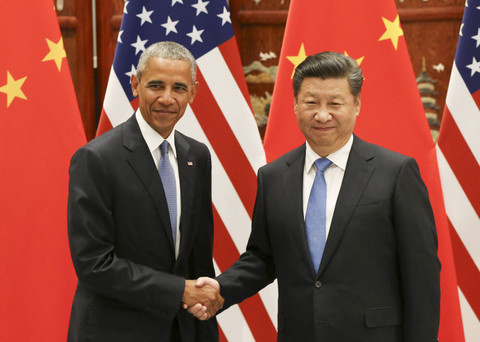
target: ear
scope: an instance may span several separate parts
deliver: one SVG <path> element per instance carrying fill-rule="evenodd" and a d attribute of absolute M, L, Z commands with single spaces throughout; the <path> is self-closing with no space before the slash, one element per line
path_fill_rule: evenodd
<path fill-rule="evenodd" d="M 132 74 L 131 79 L 131 86 L 132 92 L 134 97 L 137 97 L 139 93 L 138 89 L 139 85 L 139 81 L 136 76 L 137 75 Z"/>
<path fill-rule="evenodd" d="M 297 102 L 297 98 L 295 98 L 294 101 L 294 111 L 296 115 L 297 113 L 297 106 L 298 106 Z"/>
<path fill-rule="evenodd" d="M 357 117 L 358 116 L 360 111 L 361 105 L 361 99 L 359 94 L 355 99 L 354 104 Z"/>
<path fill-rule="evenodd" d="M 199 87 L 199 83 L 197 80 L 193 85 L 191 91 L 191 96 L 189 102 L 190 104 L 194 102 L 193 101 L 195 97 Z"/>

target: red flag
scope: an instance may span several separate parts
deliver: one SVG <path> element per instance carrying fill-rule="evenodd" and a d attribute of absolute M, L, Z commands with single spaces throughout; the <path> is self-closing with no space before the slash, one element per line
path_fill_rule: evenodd
<path fill-rule="evenodd" d="M 452 244 L 456 268 L 465 337 L 467 341 L 480 341 L 480 251 L 479 247 L 480 235 L 480 138 L 478 133 L 480 129 L 480 35 L 480 7 L 466 6 L 451 75 L 437 148 L 437 153 L 446 209 L 452 238 Z"/>
<path fill-rule="evenodd" d="M 72 153 L 86 141 L 55 10 L 52 1 L 34 1 L 27 4 L 17 1 L 4 1 L 0 6 L 0 44 L 3 52 L 0 56 L 0 276 L 0 341 L 65 341 L 71 305 L 76 281 L 68 246 L 66 216 L 68 181 L 68 167 Z"/>
<path fill-rule="evenodd" d="M 265 157 L 260 137 L 251 108 L 245 81 L 226 1 L 200 1 L 192 4 L 176 0 L 154 2 L 130 0 L 125 7 L 113 64 L 108 84 L 101 118 L 97 134 L 100 134 L 130 117 L 138 106 L 130 88 L 130 75 L 134 72 L 141 52 L 155 42 L 169 40 L 178 42 L 190 50 L 197 60 L 199 89 L 194 101 L 176 127 L 180 131 L 206 144 L 212 155 L 212 193 L 214 209 L 215 230 L 214 260 L 219 273 L 231 266 L 245 249 L 251 228 L 251 219 L 255 198 L 257 169 L 265 163 Z M 271 286 L 238 306 L 233 307 L 218 316 L 218 320 L 221 330 L 221 340 L 236 341 L 273 341 L 276 336 L 276 288 Z"/>
<path fill-rule="evenodd" d="M 308 55 L 328 50 L 344 53 L 357 60 L 365 76 L 362 94 L 362 108 L 356 124 L 355 132 L 361 138 L 413 157 L 418 161 L 423 178 L 428 188 L 436 219 L 439 242 L 439 256 L 443 265 L 441 283 L 442 296 L 441 309 L 440 340 L 449 341 L 463 341 L 455 273 L 449 233 L 443 204 L 434 143 L 431 136 L 416 84 L 397 10 L 393 0 L 378 1 L 358 0 L 347 3 L 336 1 L 292 0 L 290 8 L 266 133 L 264 145 L 268 162 L 303 143 L 305 139 L 298 128 L 293 108 L 294 99 L 291 80 L 294 68 Z"/>

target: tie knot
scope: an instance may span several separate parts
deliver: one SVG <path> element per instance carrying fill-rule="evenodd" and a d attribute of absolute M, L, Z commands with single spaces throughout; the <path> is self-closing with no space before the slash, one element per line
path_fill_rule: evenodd
<path fill-rule="evenodd" d="M 165 140 L 161 143 L 160 147 L 161 153 L 162 155 L 167 154 L 168 154 L 168 152 L 169 144 L 167 140 Z"/>
<path fill-rule="evenodd" d="M 324 172 L 332 163 L 329 159 L 325 158 L 320 158 L 315 161 L 316 168 L 317 166 L 317 171 Z"/>

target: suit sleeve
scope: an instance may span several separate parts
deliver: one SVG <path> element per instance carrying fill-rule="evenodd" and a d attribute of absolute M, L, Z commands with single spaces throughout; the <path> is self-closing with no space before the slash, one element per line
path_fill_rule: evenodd
<path fill-rule="evenodd" d="M 113 212 L 115 187 L 109 169 L 100 153 L 88 147 L 82 148 L 73 156 L 69 170 L 70 174 L 68 206 L 68 231 L 71 254 L 74 265 L 80 284 L 101 295 L 124 303 L 148 312 L 172 318 L 180 308 L 185 283 L 184 279 L 120 257 L 115 253 L 116 233 L 117 226 L 115 213 Z"/>
<path fill-rule="evenodd" d="M 238 303 L 255 294 L 270 283 L 276 278 L 271 243 L 268 231 L 268 223 L 266 217 L 265 202 L 266 198 L 265 193 L 264 175 L 261 168 L 258 173 L 257 188 L 257 194 L 252 222 L 252 231 L 247 246 L 246 250 L 234 264 L 217 278 L 221 287 L 221 293 L 225 300 L 224 310 L 230 306 Z"/>
<path fill-rule="evenodd" d="M 408 342 L 416 342 L 437 341 L 439 323 L 440 301 L 440 263 L 436 253 L 438 244 L 434 218 L 427 190 L 421 178 L 417 163 L 410 157 L 402 166 L 398 177 L 393 200 L 394 212 L 394 220 L 398 246 L 400 274 L 402 287 L 404 314 L 403 320 L 404 324 L 403 341 Z"/>

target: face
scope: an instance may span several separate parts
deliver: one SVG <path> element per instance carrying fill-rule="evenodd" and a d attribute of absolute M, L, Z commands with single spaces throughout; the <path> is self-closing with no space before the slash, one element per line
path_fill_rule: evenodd
<path fill-rule="evenodd" d="M 360 110 L 360 97 L 355 98 L 351 93 L 347 78 L 336 79 L 336 78 L 323 79 L 314 77 L 304 79 L 297 97 L 295 100 L 295 111 L 299 127 L 312 149 L 321 157 L 325 157 L 341 148 L 348 141 L 354 128 L 357 116 Z"/>
<path fill-rule="evenodd" d="M 198 82 L 192 83 L 192 76 L 190 70 L 190 65 L 188 61 L 176 60 L 171 60 L 158 57 L 151 57 L 139 81 L 134 74 L 131 79 L 132 91 L 134 96 L 138 96 L 139 102 L 139 107 L 142 115 L 146 122 L 164 138 L 168 137 L 172 131 L 175 125 L 184 114 L 188 104 L 192 103 L 198 88 Z"/>

